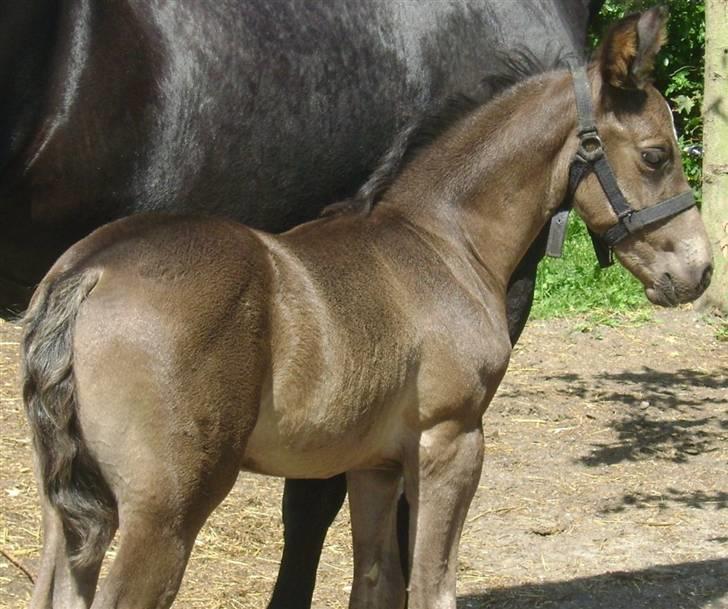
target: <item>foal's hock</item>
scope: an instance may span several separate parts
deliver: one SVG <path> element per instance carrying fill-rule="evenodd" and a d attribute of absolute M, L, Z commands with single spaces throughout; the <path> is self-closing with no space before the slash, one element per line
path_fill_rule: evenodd
<path fill-rule="evenodd" d="M 402 608 L 406 598 L 395 535 L 395 501 L 402 476 L 411 511 L 409 608 L 454 608 L 458 540 L 482 467 L 482 417 L 506 369 L 510 353 L 504 298 L 510 275 L 541 228 L 567 197 L 595 234 L 608 236 L 618 259 L 641 280 L 651 301 L 668 306 L 694 299 L 703 291 L 710 277 L 710 249 L 681 168 L 669 107 L 645 78 L 663 38 L 664 12 L 656 9 L 623 20 L 611 31 L 575 93 L 572 73 L 564 70 L 531 78 L 469 114 L 411 160 L 368 214 L 341 214 L 274 236 L 223 220 L 183 216 L 141 215 L 104 226 L 66 252 L 38 287 L 26 319 L 23 344 L 25 401 L 34 437 L 44 514 L 44 556 L 31 607 L 158 608 L 172 604 L 199 528 L 231 488 L 240 469 L 287 477 L 326 477 L 349 471 L 355 562 L 351 607 Z M 97 595 L 96 584 L 102 557 L 117 527 L 120 548 Z M 588 163 L 595 159 L 569 187 L 572 162 Z"/>

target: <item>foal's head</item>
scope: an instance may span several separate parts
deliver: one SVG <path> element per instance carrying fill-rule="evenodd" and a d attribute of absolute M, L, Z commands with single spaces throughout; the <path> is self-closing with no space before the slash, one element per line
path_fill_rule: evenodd
<path fill-rule="evenodd" d="M 690 190 L 683 172 L 671 112 L 665 100 L 649 81 L 655 56 L 665 40 L 666 13 L 660 9 L 653 9 L 643 14 L 627 17 L 614 26 L 597 52 L 591 82 L 596 95 L 595 119 L 607 158 L 626 200 L 637 211 Z M 613 246 L 617 257 L 644 285 L 648 299 L 656 304 L 671 306 L 696 299 L 707 288 L 712 271 L 710 246 L 697 208 L 693 207 L 628 235 Z M 597 177 L 592 174 L 581 182 L 574 195 L 575 205 L 589 227 L 598 234 L 603 234 L 617 222 L 617 215 L 610 205 Z"/>

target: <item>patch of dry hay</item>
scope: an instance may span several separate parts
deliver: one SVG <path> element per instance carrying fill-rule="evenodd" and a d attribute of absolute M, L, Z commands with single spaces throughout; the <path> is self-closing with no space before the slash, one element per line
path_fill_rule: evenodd
<path fill-rule="evenodd" d="M 36 491 L 32 473 L 30 442 L 21 400 L 18 393 L 18 369 L 19 327 L 0 321 L 0 431 L 0 525 L 0 549 L 3 555 L 0 559 L 0 589 L 6 590 L 8 595 L 19 602 L 13 606 L 19 607 L 24 604 L 30 585 L 27 578 L 18 565 L 32 573 L 32 565 L 40 550 L 40 528 Z M 8 602 L 0 596 L 0 606 Z"/>

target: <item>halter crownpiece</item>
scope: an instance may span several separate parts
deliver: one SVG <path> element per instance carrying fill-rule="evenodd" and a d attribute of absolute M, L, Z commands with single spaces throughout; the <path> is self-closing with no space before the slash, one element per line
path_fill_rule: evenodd
<path fill-rule="evenodd" d="M 617 218 L 617 222 L 599 236 L 588 229 L 600 264 L 603 268 L 613 263 L 612 248 L 623 239 L 657 222 L 673 217 L 694 206 L 695 200 L 692 191 L 687 191 L 640 210 L 631 207 L 622 192 L 606 157 L 593 115 L 591 97 L 585 65 L 573 66 L 569 67 L 572 75 L 577 111 L 579 146 L 569 172 L 569 193 L 564 203 L 552 217 L 547 247 L 547 255 L 559 257 L 562 253 L 567 219 L 577 187 L 586 176 L 594 172 Z"/>

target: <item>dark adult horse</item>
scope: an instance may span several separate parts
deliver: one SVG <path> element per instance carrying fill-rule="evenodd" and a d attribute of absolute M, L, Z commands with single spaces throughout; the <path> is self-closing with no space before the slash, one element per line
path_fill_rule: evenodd
<path fill-rule="evenodd" d="M 523 47 L 545 63 L 583 48 L 588 19 L 600 6 L 600 0 L 534 0 L 528 3 L 479 0 L 412 2 L 405 0 L 340 0 L 335 3 L 300 0 L 236 0 L 167 2 L 67 0 L 57 2 L 0 0 L 0 308 L 6 313 L 23 310 L 34 285 L 64 248 L 102 223 L 129 214 L 151 210 L 198 211 L 226 215 L 267 230 L 279 231 L 316 216 L 321 206 L 354 193 L 404 122 L 456 91 L 481 99 L 489 95 L 484 81 L 508 48 Z M 343 500 L 344 484 L 342 480 L 288 483 L 285 496 L 286 548 L 273 606 L 308 606 L 324 531 Z M 515 341 L 529 312 L 536 264 L 543 252 L 542 241 L 525 257 L 509 289 L 511 336 Z"/>

